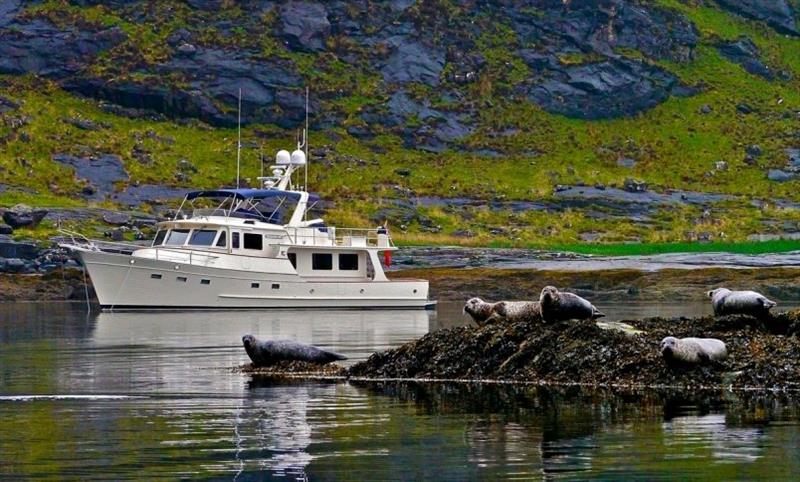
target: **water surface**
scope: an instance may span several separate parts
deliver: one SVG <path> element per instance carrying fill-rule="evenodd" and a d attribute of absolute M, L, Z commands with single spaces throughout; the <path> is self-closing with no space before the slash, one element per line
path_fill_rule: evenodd
<path fill-rule="evenodd" d="M 532 387 L 456 385 L 378 384 L 278 381 L 235 372 L 231 369 L 248 361 L 239 340 L 246 332 L 265 338 L 289 338 L 345 353 L 353 362 L 436 329 L 464 323 L 459 304 L 442 304 L 437 311 L 295 311 L 152 313 L 86 313 L 83 306 L 63 304 L 7 304 L 0 307 L 0 478 L 133 479 L 298 480 L 406 480 L 537 479 L 546 478 L 618 480 L 623 477 L 646 479 L 788 479 L 800 471 L 800 409 L 796 399 L 776 394 L 687 394 L 664 392 L 618 393 Z M 672 315 L 676 307 L 649 305 L 602 306 L 612 320 L 636 317 L 642 313 Z M 682 306 L 679 314 L 706 314 L 706 303 Z"/>

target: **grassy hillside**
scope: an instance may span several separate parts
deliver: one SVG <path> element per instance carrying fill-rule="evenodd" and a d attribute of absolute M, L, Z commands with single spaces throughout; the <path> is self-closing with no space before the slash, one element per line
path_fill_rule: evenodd
<path fill-rule="evenodd" d="M 659 0 L 660 6 L 682 13 L 695 25 L 701 39 L 690 62 L 654 61 L 697 91 L 693 96 L 673 97 L 636 117 L 592 121 L 563 117 L 508 95 L 509 89 L 533 73 L 505 47 L 515 41 L 500 23 L 476 42 L 487 62 L 480 81 L 462 87 L 478 104 L 474 131 L 457 147 L 434 153 L 410 148 L 398 134 L 387 131 L 370 138 L 355 137 L 348 128 L 363 124 L 363 109 L 384 102 L 392 94 L 382 89 L 368 64 L 354 71 L 331 55 L 293 52 L 268 35 L 221 39 L 214 31 L 205 32 L 210 39 L 235 45 L 256 43 L 266 56 L 291 62 L 309 84 L 322 112 L 334 112 L 342 121 L 319 129 L 320 119 L 312 119 L 311 148 L 327 147 L 327 156 L 311 160 L 310 188 L 334 202 L 327 215 L 329 222 L 371 226 L 382 216 L 388 217 L 396 238 L 403 243 L 455 243 L 476 245 L 571 246 L 582 243 L 685 242 L 704 232 L 704 239 L 729 242 L 744 241 L 750 235 L 800 231 L 798 181 L 777 182 L 767 179 L 767 170 L 785 168 L 788 148 L 800 148 L 800 39 L 779 34 L 764 24 L 730 15 L 712 4 Z M 0 94 L 20 105 L 0 115 L 0 185 L 0 205 L 95 206 L 79 194 L 82 185 L 69 168 L 52 160 L 53 153 L 78 155 L 115 154 L 122 158 L 132 184 L 164 184 L 189 188 L 231 185 L 235 175 L 235 129 L 212 127 L 196 120 L 181 121 L 132 119 L 108 113 L 98 102 L 65 92 L 55 83 L 35 76 L 0 76 Z M 185 7 L 178 6 L 158 25 L 133 24 L 104 7 L 78 7 L 51 1 L 29 8 L 29 15 L 44 15 L 57 22 L 85 21 L 119 26 L 129 35 L 125 43 L 95 61 L 91 69 L 123 79 L 136 73 L 119 70 L 119 56 L 127 51 L 144 63 L 162 60 L 165 39 L 181 25 Z M 555 194 L 556 185 L 622 187 L 627 178 L 645 181 L 651 191 L 662 193 L 670 189 L 733 195 L 737 198 L 706 205 L 678 203 L 654 206 L 645 219 L 634 219 L 601 205 L 566 203 Z M 719 53 L 718 44 L 748 36 L 760 50 L 764 64 L 785 74 L 770 81 L 748 72 Z M 295 132 L 272 125 L 257 124 L 244 127 L 243 137 L 271 157 L 278 148 L 291 148 Z M 411 205 L 414 214 L 402 217 L 410 190 L 412 197 L 459 198 L 498 203 L 494 209 L 478 201 L 461 206 L 445 202 Z M 414 84 L 408 88 L 416 99 L 447 108 L 446 89 Z M 258 148 L 247 148 L 244 153 L 243 176 L 253 179 L 258 174 Z M 514 210 L 506 203 L 517 200 L 547 203 L 545 210 Z M 179 160 L 188 159 L 198 170 L 175 178 Z M 85 130 L 64 120 L 87 119 L 100 126 L 97 130 Z M 560 59 L 564 63 L 593 62 L 591 56 L 576 54 Z M 745 163 L 746 147 L 758 144 L 763 154 Z M 627 48 L 618 52 L 633 59 L 645 56 Z M 353 93 L 344 97 L 327 95 L 341 87 Z M 754 112 L 742 115 L 736 107 L 745 102 Z M 635 158 L 634 167 L 622 167 L 619 159 Z M 246 13 L 232 8 L 227 14 L 233 20 Z M 146 152 L 150 161 L 137 160 L 137 153 Z M 100 207 L 117 208 L 112 201 L 103 201 Z M 46 234 L 51 227 L 45 224 L 37 234 Z"/>

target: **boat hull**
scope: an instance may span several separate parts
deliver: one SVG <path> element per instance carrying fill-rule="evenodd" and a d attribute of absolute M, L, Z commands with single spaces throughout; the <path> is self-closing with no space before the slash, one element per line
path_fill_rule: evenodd
<path fill-rule="evenodd" d="M 308 280 L 296 275 L 256 272 L 218 268 L 136 257 L 130 255 L 80 249 L 76 249 L 91 279 L 101 306 L 106 309 L 210 309 L 315 308 L 426 308 L 435 304 L 428 300 L 428 282 L 424 280 L 354 281 L 330 280 Z"/>

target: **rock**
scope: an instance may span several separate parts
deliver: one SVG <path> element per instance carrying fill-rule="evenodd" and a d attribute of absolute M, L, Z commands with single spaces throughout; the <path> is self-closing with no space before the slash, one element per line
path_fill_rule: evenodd
<path fill-rule="evenodd" d="M 40 254 L 40 250 L 37 245 L 32 243 L 8 241 L 0 241 L 0 258 L 16 258 L 30 260 L 36 259 Z"/>
<path fill-rule="evenodd" d="M 63 30 L 47 21 L 38 19 L 23 23 L 16 21 L 0 32 L 0 73 L 18 75 L 31 73 L 55 79 L 61 79 L 77 73 L 92 59 L 102 52 L 122 42 L 125 38 L 123 31 L 117 27 L 95 31 L 70 28 Z"/>
<path fill-rule="evenodd" d="M 745 150 L 746 154 L 754 158 L 760 157 L 762 154 L 762 150 L 759 145 L 749 145 Z"/>
<path fill-rule="evenodd" d="M 722 55 L 732 61 L 742 66 L 749 73 L 760 76 L 771 81 L 775 77 L 770 69 L 759 59 L 760 53 L 754 42 L 746 37 L 741 37 L 734 42 L 728 42 L 717 45 L 717 48 Z"/>
<path fill-rule="evenodd" d="M 18 109 L 21 105 L 19 103 L 14 101 L 7 97 L 0 95 L 0 115 L 9 111 Z"/>
<path fill-rule="evenodd" d="M 13 234 L 13 228 L 10 226 L 6 224 L 2 223 L 0 223 L 0 235 L 9 235 Z"/>
<path fill-rule="evenodd" d="M 99 156 L 84 157 L 80 157 L 64 154 L 54 154 L 52 158 L 54 161 L 74 168 L 76 177 L 87 180 L 92 186 L 95 191 L 90 195 L 92 199 L 101 200 L 115 191 L 115 183 L 128 180 L 128 175 L 121 160 L 118 156 L 107 154 Z"/>
<path fill-rule="evenodd" d="M 710 105 L 706 104 L 705 104 L 701 106 L 699 110 L 700 113 L 706 115 L 711 113 L 713 109 L 712 108 Z"/>
<path fill-rule="evenodd" d="M 425 45 L 421 42 L 408 39 L 395 39 L 399 44 L 381 69 L 381 73 L 385 81 L 391 83 L 403 83 L 418 82 L 432 86 L 439 85 L 440 76 L 445 64 L 445 55 L 442 50 L 430 45 Z"/>
<path fill-rule="evenodd" d="M 290 1 L 283 4 L 280 8 L 280 31 L 283 37 L 292 49 L 310 52 L 325 50 L 325 42 L 331 32 L 331 25 L 328 21 L 326 7 L 322 3 L 303 1 Z"/>
<path fill-rule="evenodd" d="M 91 120 L 87 119 L 69 117 L 62 119 L 66 123 L 74 126 L 82 130 L 93 131 L 97 131 L 111 127 L 107 124 L 103 123 L 97 123 Z"/>
<path fill-rule="evenodd" d="M 751 113 L 755 110 L 749 105 L 745 103 L 740 103 L 736 105 L 736 107 L 737 112 L 738 112 L 746 115 Z"/>
<path fill-rule="evenodd" d="M 125 213 L 108 212 L 103 214 L 102 218 L 105 223 L 109 224 L 116 225 L 120 226 L 129 224 L 131 221 L 131 217 L 129 214 Z"/>
<path fill-rule="evenodd" d="M 775 182 L 785 182 L 790 181 L 794 179 L 796 175 L 792 173 L 786 172 L 782 170 L 776 169 L 770 169 L 768 172 L 768 179 Z"/>
<path fill-rule="evenodd" d="M 194 45 L 187 43 L 182 43 L 177 49 L 178 52 L 184 55 L 188 55 L 190 56 L 195 54 L 198 50 Z"/>
<path fill-rule="evenodd" d="M 620 167 L 631 168 L 635 167 L 636 163 L 635 159 L 624 157 L 626 158 L 619 158 L 617 161 L 617 165 Z"/>
<path fill-rule="evenodd" d="M 751 18 L 764 21 L 772 27 L 780 32 L 797 36 L 800 35 L 795 15 L 790 4 L 787 0 L 718 0 L 717 3 L 732 12 Z"/>
<path fill-rule="evenodd" d="M 28 206 L 23 204 L 18 204 L 3 213 L 3 220 L 13 229 L 17 229 L 23 227 L 36 227 L 48 213 L 48 210 L 40 209 L 35 210 Z"/>
<path fill-rule="evenodd" d="M 728 163 L 725 161 L 719 161 L 715 162 L 715 169 L 718 171 L 727 171 L 728 169 Z"/>
<path fill-rule="evenodd" d="M 646 182 L 630 178 L 626 178 L 623 184 L 623 187 L 625 191 L 638 193 L 647 191 L 648 186 Z"/>
<path fill-rule="evenodd" d="M 180 159 L 177 167 L 179 171 L 186 172 L 196 173 L 199 171 L 198 170 L 191 162 L 186 159 Z"/>
<path fill-rule="evenodd" d="M 795 169 L 800 169 L 800 148 L 788 148 L 784 150 L 788 158 L 788 167 Z"/>
<path fill-rule="evenodd" d="M 407 177 L 411 175 L 411 170 L 406 168 L 399 168 L 394 170 L 395 174 L 399 175 L 400 176 Z"/>
<path fill-rule="evenodd" d="M 13 273 L 29 273 L 34 271 L 32 264 L 21 259 L 17 258 L 11 258 L 7 259 L 4 259 L 2 269 L 4 272 Z"/>
<path fill-rule="evenodd" d="M 124 241 L 124 232 L 120 229 L 112 229 L 114 230 L 107 231 L 103 234 L 109 238 L 113 241 L 118 242 Z"/>
<path fill-rule="evenodd" d="M 528 93 L 529 99 L 543 107 L 547 111 L 571 117 L 591 120 L 630 116 L 656 106 L 668 98 L 679 84 L 677 78 L 663 69 L 645 63 L 622 58 L 587 64 L 564 66 L 547 80 L 532 87 Z"/>

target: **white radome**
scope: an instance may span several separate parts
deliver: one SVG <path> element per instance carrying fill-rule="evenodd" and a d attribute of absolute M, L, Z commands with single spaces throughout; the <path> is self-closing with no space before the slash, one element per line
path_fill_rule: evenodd
<path fill-rule="evenodd" d="M 292 161 L 292 157 L 290 153 L 286 150 L 279 150 L 276 155 L 276 164 L 281 165 L 289 165 Z"/>
<path fill-rule="evenodd" d="M 303 150 L 298 149 L 291 153 L 291 163 L 295 165 L 305 165 L 306 163 L 306 156 Z"/>

